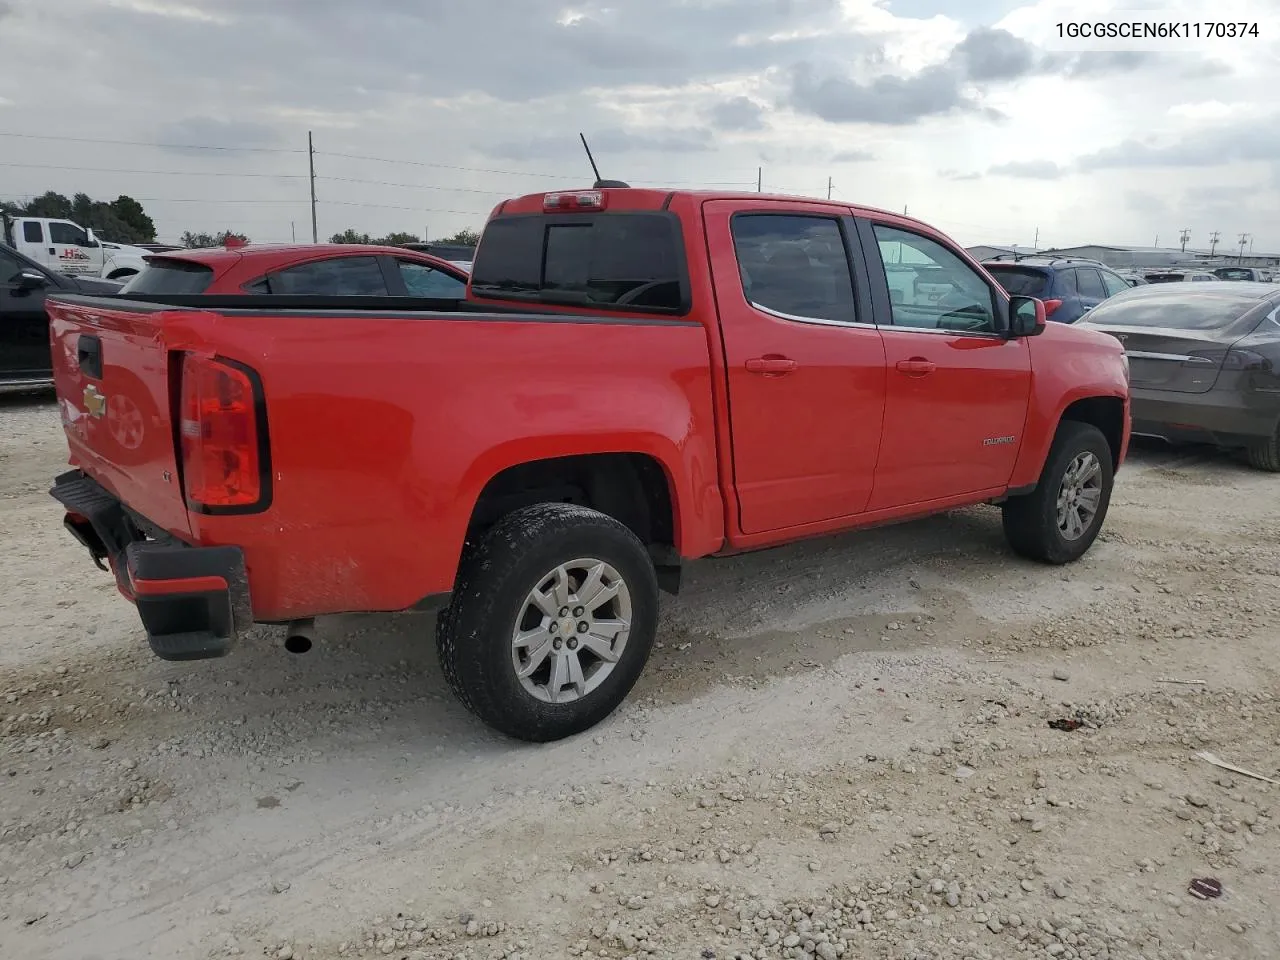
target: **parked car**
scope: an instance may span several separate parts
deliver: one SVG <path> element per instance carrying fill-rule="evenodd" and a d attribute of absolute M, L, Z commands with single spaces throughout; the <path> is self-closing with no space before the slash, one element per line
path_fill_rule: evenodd
<path fill-rule="evenodd" d="M 440 258 L 402 248 L 351 244 L 292 245 L 248 245 L 147 254 L 146 269 L 127 282 L 122 293 L 140 295 L 263 294 L 301 296 L 375 296 L 461 299 L 466 293 L 467 273 Z"/>
<path fill-rule="evenodd" d="M 86 276 L 71 276 L 50 269 L 4 244 L 0 244 L 0 393 L 22 392 L 52 386 L 53 377 L 48 320 L 45 309 L 46 295 L 52 292 L 97 294 L 111 294 L 121 289 L 120 283 Z"/>
<path fill-rule="evenodd" d="M 317 615 L 437 608 L 437 644 L 447 682 L 474 714 L 509 736 L 544 742 L 585 730 L 612 712 L 638 679 L 656 636 L 659 588 L 677 591 L 684 562 L 983 503 L 1000 504 L 1006 537 L 1016 552 L 1041 563 L 1064 564 L 1084 555 L 1101 529 L 1129 437 L 1128 386 L 1122 346 L 1101 333 L 1045 322 L 1041 301 L 1007 294 L 953 241 L 917 220 L 878 210 L 807 199 L 608 187 L 532 195 L 504 202 L 485 227 L 466 300 L 414 312 L 374 304 L 325 308 L 291 297 L 60 298 L 50 305 L 64 427 L 75 468 L 57 478 L 52 495 L 66 506 L 68 527 L 136 603 L 154 653 L 171 660 L 223 656 L 250 622 L 286 623 L 286 649 L 307 650 Z M 145 432 L 126 449 L 102 423 L 100 411 L 120 394 L 135 400 Z M 931 289 L 892 301 L 885 267 L 910 262 L 931 276 Z M 206 255 L 216 267 L 175 257 L 205 288 L 226 254 Z M 383 268 L 408 252 L 378 254 Z"/>
<path fill-rule="evenodd" d="M 454 265 L 469 272 L 475 256 L 475 247 L 462 244 L 452 244 L 428 242 L 411 242 L 403 245 L 407 249 L 417 250 L 448 261 Z"/>
<path fill-rule="evenodd" d="M 101 241 L 101 246 L 104 260 L 100 275 L 108 279 L 124 281 L 141 271 L 145 265 L 144 258 L 152 253 L 149 249 L 140 246 Z"/>
<path fill-rule="evenodd" d="M 1053 321 L 1070 324 L 1074 323 L 1107 298 L 1128 289 L 1131 285 L 1117 273 L 1096 261 L 1072 258 L 1045 256 L 1021 256 L 1014 260 L 999 258 L 984 261 L 983 266 L 1010 294 L 1035 297 L 1044 301 L 1047 317 Z"/>
<path fill-rule="evenodd" d="M 1265 269 L 1239 266 L 1216 267 L 1212 272 L 1218 279 L 1229 281 L 1251 281 L 1268 283 L 1273 282 L 1273 276 L 1271 272 Z"/>
<path fill-rule="evenodd" d="M 1280 326 L 1275 318 L 1280 307 L 1280 289 L 1272 284 L 1220 281 L 1191 288 L 1161 284 L 1136 289 L 1092 311 L 1086 325 L 1116 337 L 1123 345 L 1130 362 L 1133 432 L 1175 442 L 1196 441 L 1244 451 L 1253 467 L 1272 472 L 1280 471 Z"/>
<path fill-rule="evenodd" d="M 1148 272 L 1144 275 L 1148 284 L 1184 282 L 1216 282 L 1221 279 L 1214 274 L 1203 270 L 1174 270 L 1170 271 L 1156 271 Z"/>

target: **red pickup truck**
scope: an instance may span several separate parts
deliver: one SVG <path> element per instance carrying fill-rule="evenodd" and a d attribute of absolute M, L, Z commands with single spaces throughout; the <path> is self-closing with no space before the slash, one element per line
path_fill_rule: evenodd
<path fill-rule="evenodd" d="M 482 234 L 465 300 L 204 295 L 54 296 L 49 303 L 56 383 L 73 469 L 57 478 L 51 494 L 67 507 L 66 525 L 137 606 L 154 652 L 170 660 L 222 656 L 251 622 L 290 624 L 286 647 L 307 648 L 312 617 L 347 612 L 435 609 L 442 669 L 459 698 L 485 722 L 513 737 L 545 742 L 584 730 L 611 713 L 637 681 L 656 635 L 659 589 L 678 590 L 681 563 L 985 502 L 1001 504 L 1006 535 L 1017 554 L 1054 565 L 1080 558 L 1098 535 L 1129 439 L 1128 374 L 1121 346 L 1108 335 L 1045 322 L 1040 301 L 1010 296 L 952 241 L 919 221 L 873 209 L 792 198 L 607 187 L 527 196 L 498 205 Z"/>

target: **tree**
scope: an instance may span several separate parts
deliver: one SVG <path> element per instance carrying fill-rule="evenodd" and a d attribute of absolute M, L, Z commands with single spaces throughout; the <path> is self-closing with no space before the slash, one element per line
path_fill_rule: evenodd
<path fill-rule="evenodd" d="M 352 228 L 349 228 L 341 233 L 335 234 L 330 238 L 330 242 L 336 244 L 370 244 L 374 242 L 368 233 L 359 233 Z"/>
<path fill-rule="evenodd" d="M 478 244 L 480 237 L 480 233 L 476 231 L 468 229 L 462 229 L 450 237 L 439 240 L 439 243 L 453 244 L 465 246 L 474 246 Z"/>
<path fill-rule="evenodd" d="M 413 233 L 393 231 L 385 237 L 378 240 L 376 242 L 383 245 L 398 246 L 406 244 L 419 242 L 418 236 Z"/>
<path fill-rule="evenodd" d="M 246 242 L 250 242 L 246 235 L 227 230 L 217 234 L 210 234 L 205 232 L 195 233 L 188 231 L 184 232 L 180 240 L 181 244 L 188 249 L 203 249 L 224 246 L 229 238 Z"/>
<path fill-rule="evenodd" d="M 155 239 L 154 223 L 137 200 L 124 195 L 109 203 L 95 200 L 85 193 L 78 193 L 71 199 L 53 191 L 47 192 L 25 203 L 6 203 L 6 212 L 16 216 L 24 215 L 32 217 L 70 220 L 93 230 L 103 239 L 123 243 L 149 242 Z"/>

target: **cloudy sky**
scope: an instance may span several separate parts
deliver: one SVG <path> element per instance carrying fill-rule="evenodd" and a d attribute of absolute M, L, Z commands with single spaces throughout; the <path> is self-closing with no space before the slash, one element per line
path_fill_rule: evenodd
<path fill-rule="evenodd" d="M 1273 93 L 1280 81 L 1280 0 L 1234 0 L 1231 17 L 1258 22 L 1260 36 L 1170 50 L 1066 49 L 1051 40 L 1052 23 L 1152 6 L 1151 19 L 1202 20 L 1215 5 L 1191 1 L 1041 0 L 456 0 L 0 0 L 0 198 L 18 198 L 51 189 L 109 199 L 124 192 L 142 200 L 166 239 L 189 229 L 237 228 L 262 241 L 310 238 L 306 137 L 314 131 L 321 238 L 348 226 L 373 233 L 400 229 L 437 236 L 480 224 L 500 198 L 591 181 L 576 134 L 586 132 L 605 176 L 633 182 L 754 190 L 759 167 L 766 191 L 825 196 L 830 176 L 836 198 L 901 210 L 933 222 L 965 243 L 1032 243 L 1038 228 L 1040 246 L 1103 242 L 1170 245 L 1188 227 L 1193 247 L 1250 232 L 1256 250 L 1280 250 L 1280 131 Z"/>

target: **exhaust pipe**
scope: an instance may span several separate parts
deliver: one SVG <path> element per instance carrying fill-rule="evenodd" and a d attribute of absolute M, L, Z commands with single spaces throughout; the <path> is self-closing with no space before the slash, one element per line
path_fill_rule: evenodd
<path fill-rule="evenodd" d="M 312 648 L 315 637 L 315 619 L 294 620 L 287 625 L 284 646 L 287 651 L 294 654 L 304 654 Z"/>

